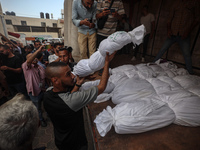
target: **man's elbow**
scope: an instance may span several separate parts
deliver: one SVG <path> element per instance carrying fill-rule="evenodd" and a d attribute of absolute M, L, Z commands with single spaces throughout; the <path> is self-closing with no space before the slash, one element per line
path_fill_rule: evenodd
<path fill-rule="evenodd" d="M 18 68 L 17 71 L 17 73 L 21 73 L 22 72 L 22 68 Z"/>
<path fill-rule="evenodd" d="M 77 27 L 79 26 L 79 24 L 77 20 L 73 19 L 72 20 L 73 24 Z"/>
<path fill-rule="evenodd" d="M 98 95 L 102 94 L 104 91 L 106 87 L 106 86 L 99 85 L 97 86 L 98 90 Z"/>

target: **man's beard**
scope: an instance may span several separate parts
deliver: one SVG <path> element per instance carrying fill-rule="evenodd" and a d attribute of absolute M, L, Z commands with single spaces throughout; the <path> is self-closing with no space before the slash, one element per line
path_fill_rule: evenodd
<path fill-rule="evenodd" d="M 88 10 L 90 10 L 90 8 L 86 6 L 84 7 Z"/>
<path fill-rule="evenodd" d="M 75 84 L 75 82 L 73 86 L 70 86 L 66 85 L 62 80 L 61 82 L 62 86 L 67 89 L 67 92 L 72 92 L 70 91 L 74 88 Z"/>

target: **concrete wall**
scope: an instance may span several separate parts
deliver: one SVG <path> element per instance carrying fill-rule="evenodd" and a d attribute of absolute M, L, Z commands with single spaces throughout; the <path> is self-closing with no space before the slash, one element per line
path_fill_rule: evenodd
<path fill-rule="evenodd" d="M 133 15 L 131 23 L 133 27 L 140 25 L 141 10 L 144 4 L 147 4 L 149 7 L 149 12 L 153 13 L 155 15 L 156 21 L 156 30 L 154 38 L 149 42 L 147 54 L 152 57 L 155 57 L 162 46 L 167 37 L 167 19 L 169 12 L 170 6 L 172 6 L 175 1 L 173 0 L 141 0 L 139 1 L 134 3 L 133 11 Z M 194 49 L 192 55 L 193 66 L 195 70 L 193 71 L 200 73 L 200 36 L 198 32 L 200 26 L 199 25 L 192 31 L 191 36 L 191 51 L 194 45 Z M 163 56 L 163 58 L 167 58 L 168 60 L 173 61 L 182 66 L 186 66 L 185 65 L 184 59 L 178 44 L 177 43 L 170 47 L 170 48 L 167 53 Z M 131 2 L 125 2 L 124 6 L 126 6 Z M 128 16 L 130 15 L 128 10 L 128 12 L 126 12 Z M 142 47 L 140 47 L 140 51 L 142 51 Z M 197 37 L 197 41 L 195 41 L 196 36 Z"/>
<path fill-rule="evenodd" d="M 65 28 L 64 33 L 64 40 L 65 46 L 71 46 L 73 49 L 72 54 L 76 62 L 78 62 L 80 59 L 80 52 L 78 44 L 78 31 L 77 27 L 73 25 L 72 20 L 72 4 L 73 0 L 65 0 L 64 3 L 64 30 Z"/>

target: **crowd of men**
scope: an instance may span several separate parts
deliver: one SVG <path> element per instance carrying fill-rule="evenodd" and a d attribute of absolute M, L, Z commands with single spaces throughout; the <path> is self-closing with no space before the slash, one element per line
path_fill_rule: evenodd
<path fill-rule="evenodd" d="M 78 91 L 86 77 L 81 78 L 72 73 L 75 64 L 72 54 L 72 47 L 64 47 L 64 43 L 54 43 L 52 49 L 46 49 L 46 42 L 34 41 L 33 45 L 24 46 L 19 42 L 12 41 L 8 39 L 0 33 L 2 40 L 0 44 L 0 112 L 2 114 L 0 118 L 0 149 L 5 150 L 32 150 L 32 141 L 39 125 L 46 128 L 47 124 L 42 113 L 41 104 L 43 100 L 44 107 L 54 126 L 55 143 L 59 150 L 73 149 L 74 150 L 87 150 L 87 142 L 84 130 L 83 116 L 82 108 L 90 102 L 94 101 L 97 97 L 100 94 L 105 90 L 109 75 L 109 63 L 116 54 L 106 55 L 104 68 L 102 74 L 101 80 L 98 86 L 85 91 Z M 81 59 L 87 59 L 96 51 L 101 41 L 106 38 L 117 30 L 117 24 L 122 26 L 119 30 L 127 31 L 131 30 L 130 24 L 127 23 L 127 18 L 124 10 L 122 0 L 98 0 L 98 2 L 91 0 L 74 0 L 72 8 L 72 20 L 74 25 L 78 27 L 78 42 L 80 50 Z M 189 34 L 196 25 L 196 21 L 190 19 L 188 14 L 188 26 L 181 24 L 184 28 L 174 28 L 173 22 L 177 23 L 175 15 L 182 16 L 181 11 L 185 11 L 184 16 L 189 11 L 196 10 L 193 2 L 183 0 L 172 8 L 170 18 L 168 22 L 168 39 L 154 60 L 161 58 L 164 53 L 173 43 L 178 42 L 183 52 L 188 71 L 192 74 L 191 56 L 189 50 Z M 142 16 L 140 22 L 145 25 L 147 32 L 144 39 L 144 47 L 143 62 L 147 49 L 148 41 L 154 36 L 155 24 L 155 17 L 147 11 L 149 6 L 145 5 L 142 10 Z M 98 29 L 97 20 L 108 15 L 108 17 L 103 28 Z M 134 56 L 132 60 L 136 59 L 138 48 L 137 46 Z M 186 6 L 190 6 L 191 10 L 185 10 Z M 186 27 L 190 29 L 185 33 Z M 22 93 L 22 95 L 16 93 Z"/>
<path fill-rule="evenodd" d="M 72 48 L 70 47 L 61 47 L 62 44 L 56 43 L 54 45 L 51 56 L 49 53 L 48 60 L 51 60 L 51 64 L 43 58 L 47 58 L 46 53 L 45 45 L 42 45 L 40 41 L 35 41 L 32 49 L 28 51 L 29 47 L 23 52 L 22 48 L 18 47 L 14 48 L 13 42 L 1 35 L 5 40 L 0 46 L 1 62 L 0 80 L 1 86 L 1 96 L 0 98 L 1 102 L 0 111 L 3 115 L 1 119 L 0 128 L 0 136 L 5 138 L 0 139 L 0 149 L 5 150 L 28 150 L 32 148 L 31 143 L 39 125 L 46 127 L 47 125 L 42 114 L 41 106 L 41 102 L 44 101 L 44 107 L 54 125 L 55 143 L 60 150 L 71 149 L 87 149 L 87 142 L 84 130 L 84 126 L 82 108 L 90 102 L 95 100 L 99 94 L 100 94 L 105 90 L 109 74 L 109 63 L 112 59 L 114 55 L 107 55 L 105 59 L 105 65 L 100 84 L 97 86 L 85 91 L 78 91 L 85 79 L 74 75 L 72 72 L 74 64 L 72 54 L 71 56 Z M 14 124 L 15 126 L 7 131 L 5 128 L 9 128 Z M 12 140 L 13 144 L 8 144 L 8 140 Z M 23 59 L 22 55 L 26 55 L 25 59 Z M 36 117 L 32 119 L 26 117 Z M 19 140 L 15 139 L 19 135 Z M 9 47 L 8 45 L 13 45 L 13 47 Z M 16 94 L 18 93 L 22 93 L 24 95 Z M 51 86 L 53 88 L 46 89 Z M 6 111 L 9 115 L 5 115 Z M 35 130 L 31 132 L 27 129 L 31 130 Z M 18 130 L 11 130 L 14 128 Z M 16 119 L 10 119 L 16 117 Z M 26 134 L 30 136 L 28 138 Z M 34 112 L 29 112 L 33 110 Z"/>

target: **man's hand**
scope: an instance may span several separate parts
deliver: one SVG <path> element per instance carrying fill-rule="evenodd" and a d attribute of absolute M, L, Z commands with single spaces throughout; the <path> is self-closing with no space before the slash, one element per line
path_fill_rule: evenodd
<path fill-rule="evenodd" d="M 95 26 L 95 24 L 94 23 L 90 23 L 89 28 L 94 28 Z"/>
<path fill-rule="evenodd" d="M 112 16 L 116 18 L 120 18 L 118 17 L 120 16 L 116 11 L 112 13 Z"/>
<path fill-rule="evenodd" d="M 107 15 L 110 14 L 110 10 L 106 8 L 104 8 L 104 10 L 102 12 L 102 17 Z"/>
<path fill-rule="evenodd" d="M 41 45 L 38 50 L 38 51 L 42 52 L 45 47 L 45 45 Z"/>
<path fill-rule="evenodd" d="M 85 19 L 80 21 L 80 25 L 83 25 L 90 26 L 90 23 L 87 18 Z"/>
<path fill-rule="evenodd" d="M 79 77 L 77 74 L 77 79 L 76 84 L 81 85 L 82 85 L 85 79 L 85 77 Z"/>
<path fill-rule="evenodd" d="M 109 52 L 106 52 L 106 56 L 105 60 L 106 62 L 110 62 L 114 57 L 116 53 L 116 50 L 113 54 L 109 55 Z"/>
<path fill-rule="evenodd" d="M 103 11 L 97 14 L 96 15 L 96 19 L 102 18 L 103 17 L 109 14 L 110 14 L 110 10 L 108 8 L 104 8 Z"/>
<path fill-rule="evenodd" d="M 6 66 L 2 66 L 1 65 L 0 70 L 8 70 L 8 67 Z"/>

